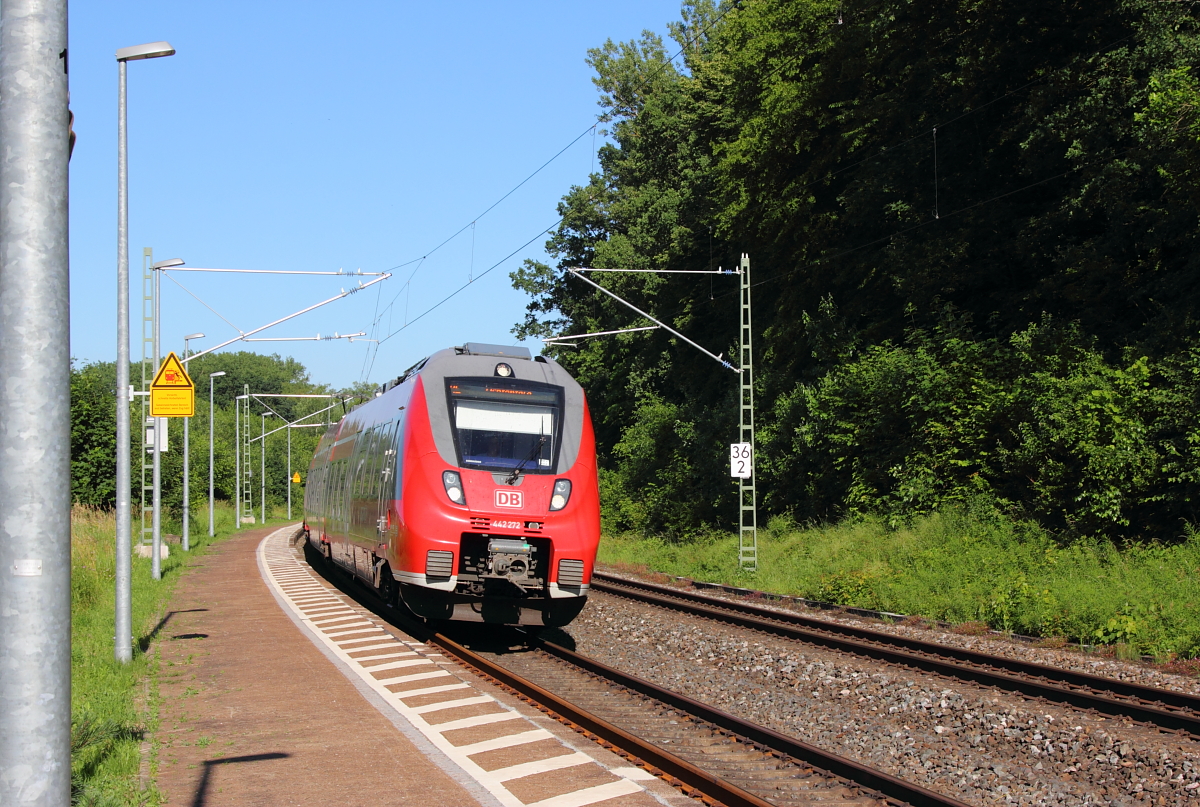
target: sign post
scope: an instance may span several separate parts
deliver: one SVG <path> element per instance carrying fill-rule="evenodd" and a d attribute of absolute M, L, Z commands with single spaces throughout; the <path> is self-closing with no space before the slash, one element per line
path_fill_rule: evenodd
<path fill-rule="evenodd" d="M 154 421 L 155 442 L 153 539 L 152 552 L 152 577 L 161 580 L 161 475 L 159 471 L 160 437 L 165 426 L 164 419 L 172 417 L 190 417 L 194 415 L 195 401 L 195 386 L 177 355 L 172 350 L 163 361 L 152 382 L 150 390 L 150 414 Z"/>

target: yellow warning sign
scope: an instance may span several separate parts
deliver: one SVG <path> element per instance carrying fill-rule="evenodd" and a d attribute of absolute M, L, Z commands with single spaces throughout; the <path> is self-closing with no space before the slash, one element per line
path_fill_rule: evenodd
<path fill-rule="evenodd" d="M 190 417 L 194 415 L 194 385 L 176 354 L 172 351 L 163 362 L 153 380 L 150 391 L 150 413 L 152 417 Z"/>
<path fill-rule="evenodd" d="M 299 483 L 301 482 L 301 478 L 299 472 L 295 472 L 292 478 L 292 482 L 295 483 Z"/>

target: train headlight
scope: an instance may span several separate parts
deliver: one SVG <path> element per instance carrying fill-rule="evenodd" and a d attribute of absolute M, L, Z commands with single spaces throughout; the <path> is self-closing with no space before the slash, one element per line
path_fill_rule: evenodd
<path fill-rule="evenodd" d="M 571 493 L 572 486 L 570 481 L 566 479 L 557 479 L 554 484 L 549 510 L 554 511 L 562 510 L 568 503 Z"/>
<path fill-rule="evenodd" d="M 506 363 L 498 363 L 494 369 L 495 376 L 503 378 L 508 378 L 513 376 L 513 370 L 511 366 Z"/>
<path fill-rule="evenodd" d="M 460 476 L 457 472 L 451 471 L 445 471 L 442 475 L 442 479 L 447 496 L 453 502 L 460 505 L 465 505 L 465 497 Z"/>

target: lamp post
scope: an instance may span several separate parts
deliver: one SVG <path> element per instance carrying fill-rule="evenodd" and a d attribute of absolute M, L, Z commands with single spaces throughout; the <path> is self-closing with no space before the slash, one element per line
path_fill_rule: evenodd
<path fill-rule="evenodd" d="M 213 449 L 214 443 L 214 378 L 226 375 L 226 371 L 210 372 L 210 440 L 209 463 L 209 506 L 208 510 L 209 520 L 208 534 L 210 538 L 215 536 L 214 525 L 214 453 Z"/>
<path fill-rule="evenodd" d="M 184 434 L 182 481 L 183 486 L 182 495 L 182 528 L 181 543 L 183 551 L 189 551 L 190 511 L 190 492 L 189 477 L 190 455 L 189 430 L 190 417 L 183 418 Z M 184 361 L 188 358 L 189 340 L 204 338 L 204 333 L 195 333 L 184 337 Z"/>
<path fill-rule="evenodd" d="M 118 129 L 118 261 L 117 362 L 117 428 L 116 555 L 115 581 L 116 601 L 115 659 L 120 662 L 129 662 L 132 658 L 131 577 L 131 530 L 130 385 L 129 371 L 130 363 L 128 233 L 127 110 L 127 62 L 173 55 L 176 51 L 165 41 L 119 49 L 116 53 L 119 68 Z"/>

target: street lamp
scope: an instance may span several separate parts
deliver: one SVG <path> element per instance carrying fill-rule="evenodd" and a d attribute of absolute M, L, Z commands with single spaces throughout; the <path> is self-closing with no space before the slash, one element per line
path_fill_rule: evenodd
<path fill-rule="evenodd" d="M 130 366 L 129 302 L 127 128 L 127 61 L 170 56 L 176 52 L 167 42 L 157 42 L 121 49 L 116 52 L 119 69 L 118 129 L 118 232 L 117 393 L 117 485 L 116 564 L 115 577 L 116 593 L 115 658 L 119 663 L 132 660 L 131 571 L 131 522 L 130 517 L 131 495 L 130 420 L 129 416 L 130 394 L 129 372 Z"/>
<path fill-rule="evenodd" d="M 190 524 L 190 494 L 189 477 L 190 455 L 189 431 L 190 417 L 183 418 L 184 435 L 183 458 L 182 525 L 181 545 L 184 552 L 190 550 L 189 538 Z M 197 333 L 184 336 L 184 361 L 189 356 L 189 340 L 204 338 L 204 333 Z"/>
<path fill-rule="evenodd" d="M 214 398 L 213 391 L 215 378 L 226 375 L 225 371 L 210 372 L 210 440 L 209 463 L 209 523 L 208 534 L 210 538 L 215 536 L 214 525 L 214 455 L 213 451 L 214 439 Z"/>

